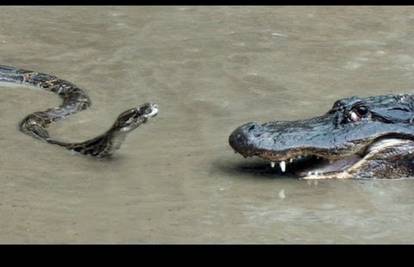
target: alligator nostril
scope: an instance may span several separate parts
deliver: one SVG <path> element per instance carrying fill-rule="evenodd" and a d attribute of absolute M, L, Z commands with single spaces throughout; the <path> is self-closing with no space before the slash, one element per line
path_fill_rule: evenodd
<path fill-rule="evenodd" d="M 255 122 L 251 123 L 245 126 L 247 126 L 247 132 L 254 132 L 258 131 L 261 127 L 262 126 L 257 123 L 253 123 Z"/>

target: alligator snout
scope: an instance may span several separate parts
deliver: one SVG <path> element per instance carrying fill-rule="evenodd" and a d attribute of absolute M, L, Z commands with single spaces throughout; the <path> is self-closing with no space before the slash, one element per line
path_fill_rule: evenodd
<path fill-rule="evenodd" d="M 255 122 L 249 122 L 239 127 L 233 131 L 229 138 L 229 143 L 231 147 L 235 150 L 239 152 L 242 151 L 247 153 L 249 150 L 254 148 L 256 147 L 252 145 L 257 142 L 258 137 L 260 137 L 263 133 L 263 127 L 259 124 Z"/>

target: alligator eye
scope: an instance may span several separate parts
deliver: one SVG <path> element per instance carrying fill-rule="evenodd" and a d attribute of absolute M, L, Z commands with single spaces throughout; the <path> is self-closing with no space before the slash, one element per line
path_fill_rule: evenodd
<path fill-rule="evenodd" d="M 351 120 L 351 121 L 355 122 L 360 120 L 361 118 L 356 112 L 352 111 L 349 113 L 349 116 Z"/>
<path fill-rule="evenodd" d="M 368 113 L 368 109 L 364 106 L 360 106 L 358 107 L 354 110 L 358 115 L 362 117 L 363 116 L 367 114 Z"/>
<path fill-rule="evenodd" d="M 349 117 L 351 121 L 355 122 L 360 120 L 369 113 L 367 107 L 363 106 L 359 106 L 354 108 L 349 112 Z"/>

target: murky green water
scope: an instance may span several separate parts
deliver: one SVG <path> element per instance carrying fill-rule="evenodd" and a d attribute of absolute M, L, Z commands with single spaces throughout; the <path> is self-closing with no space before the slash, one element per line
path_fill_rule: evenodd
<path fill-rule="evenodd" d="M 414 9 L 410 7 L 182 7 L 0 7 L 0 63 L 51 73 L 85 88 L 93 101 L 92 107 L 52 127 L 50 133 L 68 141 L 83 140 L 106 130 L 121 111 L 148 101 L 160 104 L 160 115 L 130 135 L 112 162 L 105 162 L 72 155 L 63 149 L 39 142 L 17 131 L 16 125 L 26 114 L 60 104 L 60 98 L 47 92 L 1 86 L 0 94 L 0 243 L 320 243 L 387 243 L 414 242 L 414 181 L 351 180 L 305 181 L 280 176 L 262 161 L 244 158 L 233 153 L 227 142 L 228 134 L 244 122 L 307 118 L 326 112 L 336 99 L 353 95 L 365 96 L 378 94 L 411 92 L 414 85 Z"/>

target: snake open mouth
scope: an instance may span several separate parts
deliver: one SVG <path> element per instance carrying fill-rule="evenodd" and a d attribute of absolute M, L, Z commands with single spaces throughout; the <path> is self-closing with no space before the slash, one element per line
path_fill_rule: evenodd
<path fill-rule="evenodd" d="M 158 105 L 156 104 L 152 104 L 152 106 L 150 107 L 152 107 L 151 111 L 147 114 L 146 115 L 145 113 L 146 117 L 150 118 L 154 117 L 158 114 L 159 108 L 158 110 Z"/>

